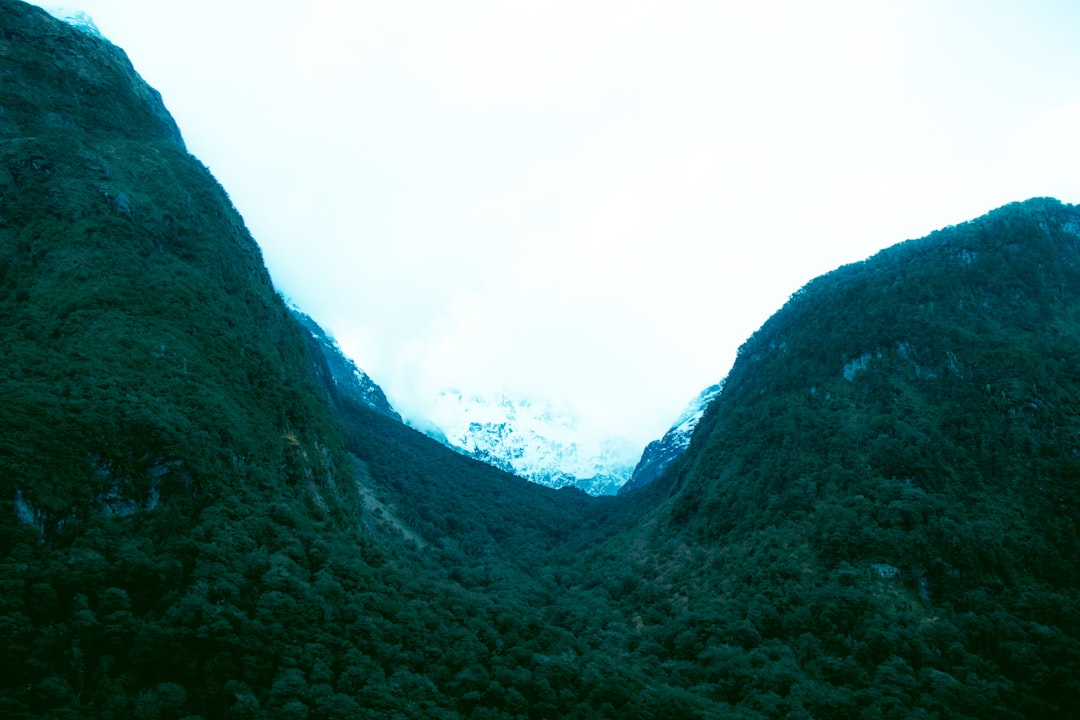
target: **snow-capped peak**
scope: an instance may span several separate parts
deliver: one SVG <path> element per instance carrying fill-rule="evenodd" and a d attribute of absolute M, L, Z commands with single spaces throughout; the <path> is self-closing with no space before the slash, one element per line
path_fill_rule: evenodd
<path fill-rule="evenodd" d="M 646 485 L 657 477 L 688 448 L 693 433 L 709 405 L 722 392 L 724 381 L 707 388 L 691 401 L 663 438 L 652 442 L 644 450 L 628 481 L 619 489 L 619 493 Z"/>
<path fill-rule="evenodd" d="M 447 443 L 460 451 L 537 483 L 557 487 L 572 485 L 592 494 L 612 494 L 627 480 L 637 459 L 638 448 L 626 438 L 607 436 L 571 407 L 498 393 L 490 396 L 466 395 L 457 390 L 445 390 L 438 395 L 427 420 L 436 426 Z"/>

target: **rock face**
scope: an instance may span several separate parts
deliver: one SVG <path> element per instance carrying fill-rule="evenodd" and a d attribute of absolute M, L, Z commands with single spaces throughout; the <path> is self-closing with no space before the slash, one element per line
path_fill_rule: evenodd
<path fill-rule="evenodd" d="M 390 404 L 380 386 L 341 351 L 335 340 L 331 337 L 309 316 L 293 306 L 291 310 L 294 317 L 311 335 L 328 367 L 332 381 L 340 394 L 385 416 L 401 422 L 401 417 Z"/>
<path fill-rule="evenodd" d="M 721 393 L 723 386 L 722 382 L 705 389 L 688 405 L 678 419 L 662 438 L 652 442 L 647 446 L 627 482 L 617 490 L 620 494 L 646 485 L 654 480 L 685 452 L 689 445 L 693 433 L 710 402 Z"/>
<path fill-rule="evenodd" d="M 456 391 L 446 391 L 438 397 L 430 420 L 441 432 L 428 434 L 462 453 L 542 485 L 553 487 L 576 487 L 592 495 L 614 494 L 630 475 L 637 449 L 627 439 L 596 436 L 575 411 L 545 402 L 537 402 L 501 395 L 491 398 L 464 395 Z"/>

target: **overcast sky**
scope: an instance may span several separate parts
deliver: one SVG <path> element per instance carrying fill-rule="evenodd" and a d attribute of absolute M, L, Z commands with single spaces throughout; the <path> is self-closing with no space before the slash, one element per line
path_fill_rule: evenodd
<path fill-rule="evenodd" d="M 809 279 L 895 243 L 977 216 L 1008 202 L 1045 194 L 1080 203 L 1080 3 L 1073 0 L 754 1 L 672 0 L 417 1 L 71 0 L 65 6 L 86 10 L 106 37 L 126 50 L 141 75 L 162 93 L 189 146 L 226 188 L 259 243 L 278 289 L 319 321 L 407 416 L 422 416 L 435 393 L 450 386 L 469 394 L 502 390 L 573 406 L 614 433 L 642 444 L 662 434 L 692 395 L 726 375 L 739 345 Z"/>

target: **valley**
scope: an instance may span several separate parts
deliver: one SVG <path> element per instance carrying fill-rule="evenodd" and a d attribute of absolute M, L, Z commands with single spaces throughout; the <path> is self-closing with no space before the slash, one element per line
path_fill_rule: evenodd
<path fill-rule="evenodd" d="M 744 344 L 722 388 L 687 414 L 694 427 L 646 483 L 610 497 L 542 486 L 457 452 L 403 424 L 378 388 L 277 294 L 257 243 L 213 175 L 186 149 L 178 126 L 120 48 L 16 0 L 0 0 L 0 383 L 5 430 L 0 441 L 0 713 L 4 718 L 867 718 L 1038 718 L 1069 715 L 1080 696 L 1080 208 L 1045 197 L 1013 203 L 820 276 L 794 293 Z"/>

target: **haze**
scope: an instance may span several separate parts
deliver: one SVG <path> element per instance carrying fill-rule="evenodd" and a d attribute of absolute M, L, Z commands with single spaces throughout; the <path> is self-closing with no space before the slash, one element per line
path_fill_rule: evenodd
<path fill-rule="evenodd" d="M 798 288 L 816 275 L 1014 200 L 1049 194 L 1069 203 L 1080 201 L 1080 42 L 1080 6 L 1072 2 L 568 2 L 287 2 L 84 0 L 67 6 L 84 10 L 163 96 L 189 146 L 227 189 L 261 247 L 278 289 L 319 321 L 379 384 L 406 418 L 425 418 L 438 391 L 448 388 L 483 394 L 500 391 L 577 408 L 595 426 L 643 445 L 662 434 L 691 396 L 726 375 L 739 345 Z"/>

